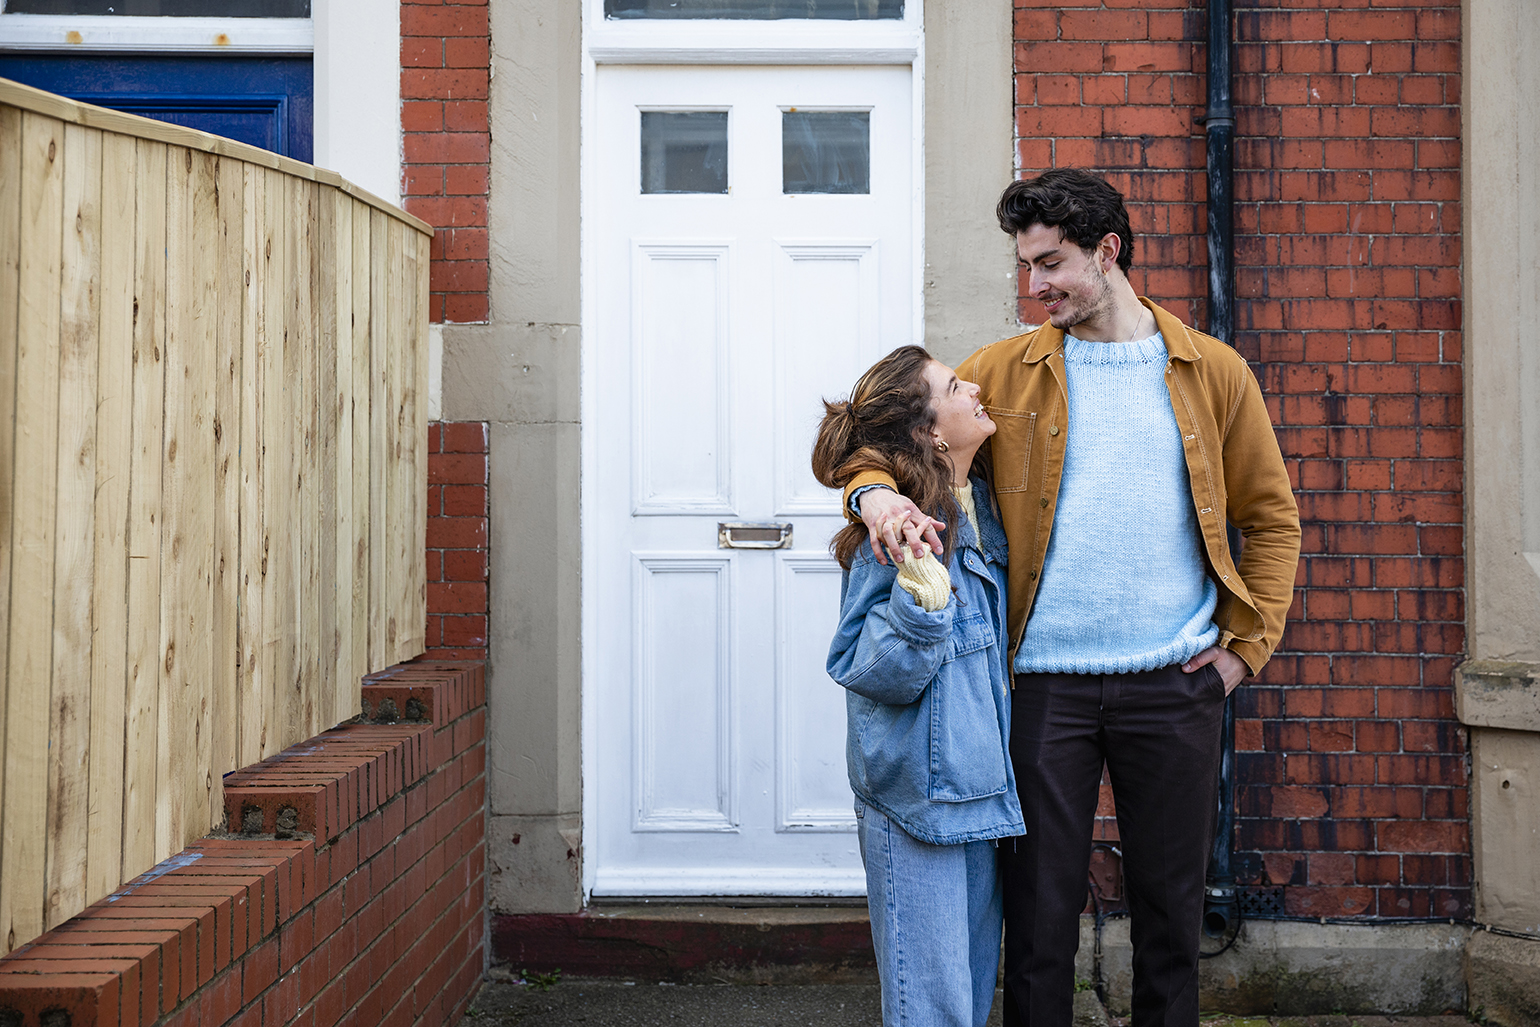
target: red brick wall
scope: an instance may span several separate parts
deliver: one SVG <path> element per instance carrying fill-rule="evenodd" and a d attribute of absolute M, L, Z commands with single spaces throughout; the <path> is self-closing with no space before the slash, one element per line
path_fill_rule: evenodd
<path fill-rule="evenodd" d="M 430 320 L 437 322 L 480 322 L 488 319 L 488 227 L 487 213 L 490 149 L 488 110 L 490 39 L 487 0 L 403 0 L 400 10 L 401 30 L 403 161 L 402 195 L 405 209 L 436 227 L 430 266 Z"/>
<path fill-rule="evenodd" d="M 440 1027 L 460 1020 L 485 969 L 485 683 L 480 666 L 416 663 L 394 667 L 364 685 L 364 708 L 376 721 L 344 725 L 226 778 L 226 811 L 233 835 L 206 838 L 0 961 L 0 1022 L 31 1027 L 60 1023 L 176 1027 Z"/>
<path fill-rule="evenodd" d="M 429 427 L 429 482 L 426 568 L 428 620 L 426 638 L 427 656 L 438 659 L 487 659 L 489 550 L 488 545 L 488 425 L 480 422 L 434 422 Z"/>
<path fill-rule="evenodd" d="M 1234 90 L 1236 101 L 1237 346 L 1257 370 L 1295 486 L 1305 533 L 1297 594 L 1282 648 L 1261 677 L 1238 693 L 1238 849 L 1248 883 L 1284 885 L 1287 911 L 1311 916 L 1466 916 L 1472 908 L 1464 734 L 1452 714 L 1452 670 L 1464 645 L 1461 410 L 1459 4 L 1442 0 L 1237 1 Z M 1016 111 L 1020 174 L 1069 164 L 1101 170 L 1128 195 L 1135 236 L 1133 286 L 1200 328 L 1206 325 L 1204 137 L 1206 8 L 1183 0 L 1016 0 Z M 1022 319 L 1040 322 L 1041 310 L 1023 297 Z"/>

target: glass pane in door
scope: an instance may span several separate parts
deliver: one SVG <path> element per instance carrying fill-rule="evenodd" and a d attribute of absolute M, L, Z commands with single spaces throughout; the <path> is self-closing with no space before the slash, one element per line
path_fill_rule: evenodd
<path fill-rule="evenodd" d="M 667 193 L 709 193 L 724 194 L 728 192 L 728 111 L 642 111 L 641 119 L 641 190 L 644 194 Z"/>
<path fill-rule="evenodd" d="M 782 113 L 783 194 L 831 193 L 840 194 L 866 194 L 870 192 L 870 113 L 866 111 L 790 111 Z"/>

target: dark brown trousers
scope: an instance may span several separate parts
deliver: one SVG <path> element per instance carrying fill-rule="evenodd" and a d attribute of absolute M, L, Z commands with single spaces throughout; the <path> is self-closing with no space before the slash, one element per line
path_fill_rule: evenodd
<path fill-rule="evenodd" d="M 1025 837 L 1002 841 L 1000 848 L 1005 907 L 1005 1025 L 1069 1027 L 1080 916 L 1086 904 L 1093 825 L 1103 765 L 1107 767 L 1114 793 L 1126 894 L 1133 923 L 1133 1027 L 1194 1027 L 1198 1021 L 1198 951 L 1206 869 L 1215 824 L 1224 688 L 1218 672 L 1210 664 L 1189 675 L 1176 666 L 1145 672 L 1107 675 L 1017 674 L 1013 693 L 1011 755 L 1025 821 Z"/>

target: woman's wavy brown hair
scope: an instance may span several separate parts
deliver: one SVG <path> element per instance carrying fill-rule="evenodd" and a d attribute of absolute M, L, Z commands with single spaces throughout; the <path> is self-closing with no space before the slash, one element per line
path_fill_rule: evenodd
<path fill-rule="evenodd" d="M 962 514 L 951 491 L 952 471 L 948 460 L 933 447 L 930 434 L 935 422 L 930 389 L 923 372 L 933 358 L 923 347 L 911 345 L 894 350 L 867 370 L 855 384 L 847 401 L 824 401 L 825 413 L 813 448 L 812 469 L 817 480 L 826 487 L 842 490 L 857 474 L 874 469 L 892 475 L 900 493 L 910 498 L 920 508 L 948 523 L 940 537 L 945 551 L 951 552 L 951 527 Z M 857 550 L 870 536 L 862 522 L 847 524 L 832 539 L 829 548 L 842 567 L 848 569 Z M 987 443 L 974 458 L 974 472 L 988 468 Z"/>

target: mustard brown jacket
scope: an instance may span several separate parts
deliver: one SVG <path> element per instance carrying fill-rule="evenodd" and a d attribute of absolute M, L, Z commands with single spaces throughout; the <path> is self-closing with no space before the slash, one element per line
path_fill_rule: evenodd
<path fill-rule="evenodd" d="M 1261 670 L 1280 642 L 1297 569 L 1301 536 L 1298 514 L 1281 454 L 1257 381 L 1243 358 L 1220 340 L 1187 327 L 1173 315 L 1143 297 L 1139 299 L 1153 314 L 1168 350 L 1166 380 L 1184 451 L 1208 572 L 1220 589 L 1214 620 L 1220 630 L 1219 643 L 1242 657 L 1253 675 Z M 1008 620 L 1012 661 L 1029 619 L 1052 530 L 1067 441 L 1068 403 L 1061 331 L 1046 323 L 1031 332 L 980 348 L 957 367 L 958 376 L 981 386 L 980 400 L 998 428 L 990 440 L 995 490 L 1011 553 L 1008 571 Z M 869 484 L 895 484 L 879 471 L 858 475 L 845 489 L 847 517 L 851 491 Z M 1238 528 L 1245 541 L 1238 563 L 1232 559 L 1226 536 L 1226 520 Z"/>

